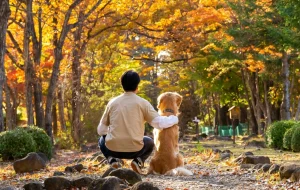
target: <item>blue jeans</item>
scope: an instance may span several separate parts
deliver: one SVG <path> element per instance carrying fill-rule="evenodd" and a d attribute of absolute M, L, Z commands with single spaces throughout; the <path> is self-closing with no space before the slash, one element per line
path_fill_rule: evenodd
<path fill-rule="evenodd" d="M 143 148 L 139 151 L 135 152 L 118 152 L 112 151 L 107 148 L 105 144 L 105 140 L 106 134 L 105 136 L 101 136 L 99 140 L 99 147 L 101 151 L 106 158 L 111 157 L 122 159 L 134 159 L 138 157 L 140 157 L 141 158 L 143 162 L 150 156 L 152 152 L 154 147 L 154 143 L 153 139 L 147 136 L 144 136 L 143 139 L 144 144 Z M 122 143 L 121 141 L 120 143 Z"/>

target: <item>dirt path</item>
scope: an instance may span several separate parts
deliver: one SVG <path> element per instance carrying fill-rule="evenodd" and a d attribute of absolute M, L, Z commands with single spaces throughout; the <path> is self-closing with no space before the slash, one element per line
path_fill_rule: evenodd
<path fill-rule="evenodd" d="M 186 168 L 192 171 L 196 175 L 190 176 L 165 176 L 154 175 L 142 176 L 143 181 L 148 181 L 153 183 L 163 190 L 188 190 L 211 189 L 286 189 L 300 189 L 300 183 L 291 183 L 288 181 L 280 181 L 277 173 L 272 175 L 261 173 L 253 173 L 248 170 L 242 170 L 233 162 L 233 158 L 226 161 L 219 161 L 218 155 L 213 154 L 212 151 L 205 150 L 198 144 L 191 142 L 186 142 L 181 144 L 181 151 L 184 155 L 186 163 Z M 90 156 L 99 151 L 97 149 L 87 153 L 82 153 L 78 151 L 71 151 L 59 150 L 54 160 L 53 158 L 45 170 L 28 174 L 15 174 L 13 170 L 11 162 L 0 162 L 0 187 L 11 185 L 20 189 L 25 184 L 31 181 L 38 181 L 42 182 L 45 178 L 52 176 L 54 171 L 64 171 L 64 168 L 73 164 L 75 159 L 91 157 Z M 258 149 L 255 147 L 245 149 L 241 146 L 222 141 L 209 141 L 200 143 L 206 147 L 216 147 L 222 149 L 228 149 L 232 151 L 235 156 L 246 151 L 253 151 L 255 155 L 262 155 L 266 154 L 270 156 L 272 162 L 299 162 L 300 155 L 288 152 L 279 152 L 274 150 L 264 149 Z M 93 178 L 100 177 L 109 166 L 99 166 L 97 163 L 89 161 L 84 161 L 82 164 L 87 168 L 80 173 L 68 174 L 65 177 L 74 178 L 81 176 L 89 176 Z M 129 168 L 130 161 L 126 161 L 124 167 Z"/>

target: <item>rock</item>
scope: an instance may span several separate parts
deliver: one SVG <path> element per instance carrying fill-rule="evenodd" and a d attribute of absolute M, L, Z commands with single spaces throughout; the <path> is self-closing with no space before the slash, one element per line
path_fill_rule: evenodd
<path fill-rule="evenodd" d="M 72 182 L 72 184 L 73 186 L 80 189 L 80 188 L 87 187 L 92 183 L 93 179 L 89 177 L 81 177 L 77 179 L 74 179 Z"/>
<path fill-rule="evenodd" d="M 64 171 L 68 173 L 74 173 L 78 171 L 71 166 L 67 166 Z"/>
<path fill-rule="evenodd" d="M 65 172 L 74 173 L 75 172 L 79 172 L 83 169 L 84 169 L 83 165 L 82 164 L 78 164 L 73 166 L 68 166 L 65 168 Z"/>
<path fill-rule="evenodd" d="M 271 164 L 266 164 L 262 165 L 261 169 L 262 169 L 263 172 L 268 172 L 271 166 Z"/>
<path fill-rule="evenodd" d="M 72 185 L 72 182 L 66 178 L 57 176 L 53 177 L 52 177 L 45 179 L 44 184 L 46 190 L 57 190 L 70 189 Z"/>
<path fill-rule="evenodd" d="M 297 165 L 294 164 L 290 165 L 282 165 L 279 169 L 280 178 L 283 179 L 289 179 L 295 170 L 296 170 L 300 167 Z"/>
<path fill-rule="evenodd" d="M 91 161 L 95 161 L 93 162 L 97 161 L 99 162 L 104 161 L 102 160 L 106 158 L 105 157 L 101 155 L 97 155 L 99 156 L 92 157 Z"/>
<path fill-rule="evenodd" d="M 225 160 L 230 159 L 231 155 L 230 153 L 224 152 L 226 153 L 221 153 L 220 155 L 220 159 L 221 161 Z"/>
<path fill-rule="evenodd" d="M 246 156 L 242 158 L 242 163 L 245 164 L 270 164 L 270 160 L 269 157 L 263 156 L 258 156 L 248 155 L 250 156 Z"/>
<path fill-rule="evenodd" d="M 269 168 L 269 174 L 273 174 L 278 172 L 280 167 L 280 165 L 274 164 Z"/>
<path fill-rule="evenodd" d="M 238 157 L 234 160 L 234 162 L 239 163 L 241 163 L 243 160 L 245 156 L 255 155 L 251 152 L 245 152 L 243 153 Z"/>
<path fill-rule="evenodd" d="M 134 185 L 133 186 L 131 189 L 132 190 L 158 190 L 160 189 L 152 184 L 154 183 L 146 182 L 139 182 Z"/>
<path fill-rule="evenodd" d="M 1 190 L 15 190 L 17 189 L 11 186 L 6 186 L 8 187 L 4 187 L 0 189 Z"/>
<path fill-rule="evenodd" d="M 121 168 L 114 170 L 109 173 L 109 176 L 114 176 L 119 178 L 122 179 L 126 180 L 129 184 L 133 185 L 138 182 L 143 180 L 142 179 L 141 176 L 135 172 L 129 169 L 124 168 Z"/>
<path fill-rule="evenodd" d="M 105 179 L 103 178 L 99 178 L 101 179 L 97 179 L 93 181 L 91 181 L 93 182 L 89 185 L 88 190 L 102 190 L 102 187 L 105 181 Z"/>
<path fill-rule="evenodd" d="M 109 167 L 104 173 L 102 176 L 102 178 L 103 178 L 107 177 L 110 173 L 112 171 L 117 170 L 115 168 L 111 167 Z"/>
<path fill-rule="evenodd" d="M 256 164 L 253 168 L 254 171 L 258 170 L 262 168 L 263 164 Z"/>
<path fill-rule="evenodd" d="M 252 141 L 248 141 L 245 146 L 255 147 L 264 148 L 266 147 L 265 141 L 251 140 Z"/>
<path fill-rule="evenodd" d="M 247 152 L 242 153 L 242 155 L 247 156 L 253 155 L 255 154 L 249 151 Z"/>
<path fill-rule="evenodd" d="M 64 176 L 65 174 L 65 173 L 58 171 L 54 171 L 53 176 Z"/>
<path fill-rule="evenodd" d="M 214 152 L 212 153 L 217 154 L 221 153 L 223 152 L 219 149 L 215 148 L 211 150 Z"/>
<path fill-rule="evenodd" d="M 44 160 L 36 153 L 32 152 L 33 153 L 28 153 L 26 157 L 16 161 L 13 164 L 14 169 L 16 173 L 22 173 L 35 171 L 40 170 L 46 167 L 46 164 Z"/>
<path fill-rule="evenodd" d="M 129 186 L 124 184 L 120 184 L 120 188 L 123 190 L 125 190 L 129 189 Z"/>
<path fill-rule="evenodd" d="M 226 149 L 227 150 L 223 150 L 222 153 L 226 153 L 233 154 L 230 150 Z"/>
<path fill-rule="evenodd" d="M 240 167 L 240 169 L 249 169 L 254 167 L 256 165 L 252 164 L 241 164 Z"/>
<path fill-rule="evenodd" d="M 43 190 L 44 188 L 43 189 L 43 184 L 39 182 L 32 182 L 27 184 L 26 184 L 23 186 L 24 190 Z"/>
<path fill-rule="evenodd" d="M 46 163 L 50 162 L 49 161 L 48 157 L 46 156 L 47 155 L 41 152 L 37 152 L 37 153 L 45 162 Z"/>
<path fill-rule="evenodd" d="M 291 179 L 292 182 L 296 182 L 300 181 L 300 167 L 298 167 L 292 174 L 290 179 Z"/>
<path fill-rule="evenodd" d="M 121 190 L 120 185 L 120 179 L 114 176 L 109 176 L 105 178 L 105 182 L 103 183 L 102 190 Z"/>

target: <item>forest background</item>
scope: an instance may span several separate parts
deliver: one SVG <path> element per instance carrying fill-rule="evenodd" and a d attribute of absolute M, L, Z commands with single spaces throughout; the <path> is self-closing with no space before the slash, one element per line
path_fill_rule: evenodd
<path fill-rule="evenodd" d="M 142 79 L 138 94 L 156 106 L 156 98 L 161 92 L 176 91 L 183 96 L 180 119 L 181 134 L 187 133 L 192 126 L 193 117 L 199 117 L 200 126 L 210 126 L 229 125 L 228 108 L 235 106 L 241 107 L 241 122 L 248 123 L 252 133 L 262 134 L 272 121 L 293 119 L 300 120 L 300 68 L 299 57 L 300 35 L 300 2 L 295 0 L 281 0 L 277 1 L 265 0 L 256 1 L 252 0 L 190 0 L 186 1 L 170 0 L 55 0 L 1 0 L 0 5 L 0 100 L 0 131 L 10 130 L 22 125 L 35 125 L 45 129 L 48 135 L 56 142 L 64 142 L 68 145 L 70 140 L 76 145 L 97 140 L 96 128 L 107 103 L 113 97 L 123 92 L 119 80 L 122 73 L 129 69 L 137 70 Z"/>

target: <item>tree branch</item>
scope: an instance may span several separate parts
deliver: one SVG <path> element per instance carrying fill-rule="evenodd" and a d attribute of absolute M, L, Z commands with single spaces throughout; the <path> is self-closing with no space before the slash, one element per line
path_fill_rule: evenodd
<path fill-rule="evenodd" d="M 13 63 L 15 65 L 19 68 L 19 69 L 24 70 L 24 65 L 18 64 L 18 62 L 14 56 L 6 49 L 6 53 Z"/>
<path fill-rule="evenodd" d="M 13 43 L 14 44 L 14 48 L 16 48 L 19 53 L 22 54 L 23 54 L 23 52 L 20 47 L 18 43 L 15 39 L 11 32 L 8 30 L 7 31 L 8 35 Z"/>

